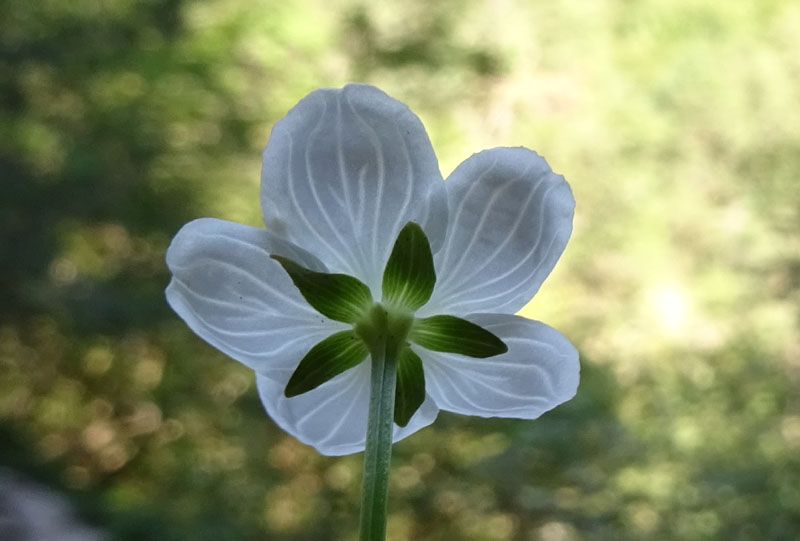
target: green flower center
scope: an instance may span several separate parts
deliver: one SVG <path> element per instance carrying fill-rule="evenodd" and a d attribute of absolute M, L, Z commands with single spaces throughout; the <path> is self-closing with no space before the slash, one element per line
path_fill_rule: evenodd
<path fill-rule="evenodd" d="M 347 275 L 313 272 L 282 256 L 271 256 L 281 264 L 310 305 L 330 319 L 352 324 L 352 330 L 337 332 L 313 346 L 301 361 L 286 386 L 285 395 L 291 397 L 310 391 L 341 373 L 363 362 L 369 354 L 391 351 L 396 358 L 397 381 L 394 421 L 404 427 L 425 399 L 425 381 L 422 361 L 411 347 L 411 343 L 430 350 L 483 358 L 505 353 L 508 347 L 494 334 L 467 320 L 450 315 L 438 315 L 426 318 L 414 318 L 415 312 L 429 301 L 436 281 L 432 255 L 427 238 L 419 225 L 409 222 L 400 232 L 385 267 L 382 283 L 382 299 L 380 303 L 374 302 L 368 287 L 356 278 Z"/>
<path fill-rule="evenodd" d="M 354 325 L 355 334 L 364 342 L 370 351 L 374 351 L 387 342 L 393 343 L 398 345 L 405 344 L 415 318 L 406 311 L 386 307 L 380 303 L 375 303 L 368 311 L 365 317 Z"/>

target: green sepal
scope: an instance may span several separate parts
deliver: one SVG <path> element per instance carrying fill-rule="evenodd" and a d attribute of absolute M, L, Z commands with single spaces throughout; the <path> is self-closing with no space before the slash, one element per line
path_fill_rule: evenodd
<path fill-rule="evenodd" d="M 302 295 L 311 306 L 330 319 L 347 323 L 355 323 L 361 320 L 367 311 L 372 305 L 372 298 L 369 288 L 356 278 L 343 274 L 330 274 L 311 271 L 282 256 L 274 255 L 270 257 L 282 265 Z"/>
<path fill-rule="evenodd" d="M 368 355 L 367 345 L 351 330 L 336 333 L 324 339 L 311 348 L 301 361 L 287 383 L 284 393 L 286 397 L 292 397 L 310 391 L 341 373 L 361 363 Z"/>
<path fill-rule="evenodd" d="M 506 344 L 499 338 L 489 331 L 475 324 L 463 319 L 448 315 L 439 315 L 422 319 L 416 319 L 413 323 L 409 336 L 409 340 L 425 348 L 435 351 L 460 354 L 471 357 L 484 358 L 504 353 L 508 351 Z"/>
<path fill-rule="evenodd" d="M 382 285 L 383 302 L 413 311 L 424 305 L 430 298 L 435 284 L 436 278 L 431 250 L 426 236 L 421 227 L 416 223 L 408 222 L 400 232 L 388 260 L 383 274 Z"/>
<path fill-rule="evenodd" d="M 397 425 L 405 427 L 411 418 L 425 400 L 425 383 L 423 367 L 421 359 L 406 345 L 399 353 L 397 361 L 397 375 L 395 393 L 395 401 L 394 420 Z"/>

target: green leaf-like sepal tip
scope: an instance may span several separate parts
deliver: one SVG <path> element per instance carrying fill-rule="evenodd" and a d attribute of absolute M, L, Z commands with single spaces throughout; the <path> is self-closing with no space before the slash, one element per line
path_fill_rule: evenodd
<path fill-rule="evenodd" d="M 432 317 L 414 320 L 409 336 L 411 341 L 430 350 L 450 353 L 454 353 L 477 358 L 485 358 L 504 353 L 508 351 L 506 344 L 494 334 L 475 324 L 463 319 L 448 315 L 438 315 Z"/>
<path fill-rule="evenodd" d="M 284 392 L 286 397 L 292 397 L 310 391 L 348 369 L 353 367 L 364 361 L 368 354 L 367 346 L 353 331 L 349 330 L 336 333 L 324 339 L 311 348 L 301 361 L 289 380 Z"/>
<path fill-rule="evenodd" d="M 433 258 L 427 238 L 421 227 L 417 223 L 409 222 L 403 228 L 399 234 L 386 265 L 383 276 L 382 285 L 383 302 L 401 308 L 413 311 L 424 305 L 430 299 L 436 280 L 436 276 L 433 263 Z"/>
<path fill-rule="evenodd" d="M 404 428 L 425 399 L 425 382 L 422 361 L 406 344 L 399 353 L 396 366 L 397 374 L 395 394 L 394 422 Z"/>
<path fill-rule="evenodd" d="M 276 255 L 270 256 L 283 266 L 297 288 L 309 304 L 318 311 L 330 319 L 347 323 L 356 323 L 362 319 L 372 305 L 372 298 L 369 288 L 356 278 L 343 274 L 330 274 L 311 271 L 284 257 Z"/>

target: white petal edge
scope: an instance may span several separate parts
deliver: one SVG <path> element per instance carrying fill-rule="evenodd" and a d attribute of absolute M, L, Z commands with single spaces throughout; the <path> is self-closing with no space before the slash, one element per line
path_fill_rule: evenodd
<path fill-rule="evenodd" d="M 420 310 L 419 315 L 426 316 L 438 313 L 514 313 L 523 307 L 534 295 L 557 262 L 572 231 L 572 221 L 575 203 L 569 186 L 562 176 L 554 174 L 544 159 L 533 151 L 521 147 L 486 150 L 472 156 L 459 165 L 446 181 L 450 221 L 444 245 L 434 258 L 438 281 L 430 302 Z"/>
<path fill-rule="evenodd" d="M 188 223 L 176 234 L 167 251 L 166 260 L 173 277 L 166 291 L 168 303 L 194 332 L 210 344 L 234 359 L 255 370 L 295 367 L 310 348 L 323 338 L 348 326 L 325 318 L 308 305 L 281 266 L 270 258 L 270 254 L 284 255 L 314 270 L 325 270 L 319 261 L 299 248 L 261 229 L 217 219 L 203 218 Z"/>
<path fill-rule="evenodd" d="M 270 417 L 285 431 L 304 443 L 313 447 L 324 456 L 340 456 L 364 451 L 369 403 L 370 364 L 368 359 L 359 365 L 342 373 L 311 391 L 291 398 L 286 398 L 283 393 L 292 371 L 277 370 L 266 373 L 257 373 L 257 386 L 262 401 Z M 431 424 L 438 415 L 438 409 L 430 397 L 426 395 L 426 399 L 405 427 L 394 426 L 393 441 L 398 441 Z"/>
<path fill-rule="evenodd" d="M 263 155 L 261 202 L 267 229 L 283 232 L 294 242 L 318 256 L 331 270 L 357 277 L 369 286 L 376 299 L 380 299 L 380 285 L 385 263 L 399 231 L 409 221 L 415 221 L 423 227 L 435 252 L 441 246 L 447 222 L 447 202 L 444 185 L 430 141 L 419 119 L 404 105 L 371 85 L 352 84 L 340 89 L 319 89 L 306 96 L 275 125 Z"/>
<path fill-rule="evenodd" d="M 484 359 L 431 351 L 412 345 L 423 361 L 426 381 L 426 390 L 440 409 L 462 414 L 486 417 L 504 417 L 532 419 L 570 399 L 575 395 L 579 381 L 579 365 L 578 352 L 562 334 L 543 323 L 508 314 L 473 314 L 465 318 L 499 336 L 509 348 L 508 353 Z"/>

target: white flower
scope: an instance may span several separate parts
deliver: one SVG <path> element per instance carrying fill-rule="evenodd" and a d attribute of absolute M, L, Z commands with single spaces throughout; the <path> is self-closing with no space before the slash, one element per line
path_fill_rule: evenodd
<path fill-rule="evenodd" d="M 312 92 L 275 125 L 263 156 L 261 199 L 266 230 L 211 218 L 198 219 L 182 227 L 167 250 L 167 262 L 173 276 L 166 295 L 171 306 L 201 338 L 256 372 L 258 390 L 268 413 L 283 429 L 326 455 L 342 455 L 364 450 L 369 394 L 370 362 L 362 362 L 309 391 L 287 399 L 284 393 L 288 380 L 311 347 L 331 335 L 354 327 L 328 318 L 310 306 L 274 255 L 283 256 L 312 271 L 352 275 L 368 286 L 373 299 L 380 300 L 382 274 L 398 234 L 409 221 L 420 225 L 430 243 L 437 280 L 430 300 L 415 312 L 418 318 L 449 314 L 471 321 L 499 337 L 509 350 L 486 359 L 434 351 L 410 344 L 424 366 L 425 400 L 405 427 L 394 426 L 395 441 L 432 423 L 440 409 L 470 415 L 533 419 L 575 395 L 579 377 L 578 352 L 559 332 L 539 322 L 512 315 L 532 298 L 557 261 L 571 233 L 574 202 L 569 186 L 538 154 L 523 148 L 495 148 L 470 156 L 443 182 L 429 139 L 419 119 L 403 104 L 368 85 L 349 85 L 341 89 L 322 89 Z"/>

